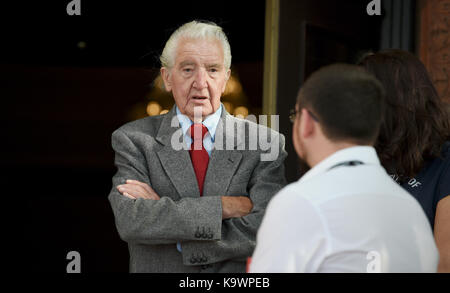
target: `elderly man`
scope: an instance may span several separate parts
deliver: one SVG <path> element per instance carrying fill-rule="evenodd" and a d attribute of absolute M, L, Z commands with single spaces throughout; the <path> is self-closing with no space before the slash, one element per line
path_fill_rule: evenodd
<path fill-rule="evenodd" d="M 168 114 L 146 118 L 129 123 L 116 130 L 112 136 L 112 145 L 116 155 L 115 162 L 117 168 L 109 198 L 114 214 L 119 235 L 129 246 L 131 272 L 244 272 L 246 258 L 252 254 L 255 244 L 256 233 L 268 202 L 273 195 L 285 185 L 283 162 L 287 154 L 284 150 L 284 137 L 276 132 L 246 120 L 234 118 L 226 112 L 220 100 L 230 74 L 231 55 L 229 43 L 221 28 L 214 24 L 193 21 L 178 28 L 168 40 L 161 56 L 161 73 L 166 90 L 172 93 L 176 104 Z M 256 134 L 270 138 L 269 147 L 248 149 L 255 144 Z M 276 156 L 265 156 L 271 153 Z"/>

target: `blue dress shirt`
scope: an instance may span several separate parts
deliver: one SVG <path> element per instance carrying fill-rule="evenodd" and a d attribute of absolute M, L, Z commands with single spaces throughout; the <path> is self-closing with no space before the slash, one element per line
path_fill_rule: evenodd
<path fill-rule="evenodd" d="M 203 144 L 205 149 L 211 157 L 211 153 L 215 139 L 215 135 L 216 129 L 222 113 L 222 104 L 214 113 L 208 116 L 204 119 L 202 123 L 208 130 L 208 132 L 203 139 Z M 179 108 L 176 105 L 176 111 L 177 117 L 180 123 L 184 137 L 184 139 L 187 144 L 188 148 L 190 148 L 192 143 L 192 139 L 188 132 L 189 129 L 193 123 L 190 118 L 180 112 Z"/>

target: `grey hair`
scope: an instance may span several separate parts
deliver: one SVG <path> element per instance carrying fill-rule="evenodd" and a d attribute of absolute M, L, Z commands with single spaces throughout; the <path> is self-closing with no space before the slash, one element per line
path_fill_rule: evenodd
<path fill-rule="evenodd" d="M 194 39 L 214 39 L 221 42 L 224 55 L 224 65 L 226 69 L 230 69 L 231 63 L 231 49 L 227 38 L 221 27 L 211 22 L 207 22 L 192 21 L 184 24 L 174 31 L 166 43 L 160 58 L 161 66 L 168 68 L 172 68 L 174 66 L 176 50 L 177 50 L 178 44 L 181 38 Z"/>

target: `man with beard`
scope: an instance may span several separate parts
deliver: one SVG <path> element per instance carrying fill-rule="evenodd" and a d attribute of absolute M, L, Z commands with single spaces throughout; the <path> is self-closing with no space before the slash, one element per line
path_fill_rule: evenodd
<path fill-rule="evenodd" d="M 314 73 L 306 82 L 299 93 L 294 113 L 291 117 L 293 124 L 293 143 L 298 156 L 312 168 L 302 178 L 282 189 L 270 202 L 257 236 L 257 242 L 249 272 L 435 272 L 438 264 L 438 254 L 429 222 L 419 203 L 390 178 L 380 163 L 373 145 L 378 135 L 382 116 L 384 90 L 381 83 L 363 69 L 352 65 L 336 64 L 325 67 Z"/>

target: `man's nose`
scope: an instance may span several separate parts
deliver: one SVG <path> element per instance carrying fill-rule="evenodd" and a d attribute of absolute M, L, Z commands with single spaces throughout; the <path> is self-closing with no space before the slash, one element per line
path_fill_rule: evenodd
<path fill-rule="evenodd" d="M 194 82 L 193 86 L 198 89 L 202 89 L 207 87 L 208 86 L 207 81 L 207 73 L 205 69 L 202 69 L 198 70 L 195 76 Z"/>

